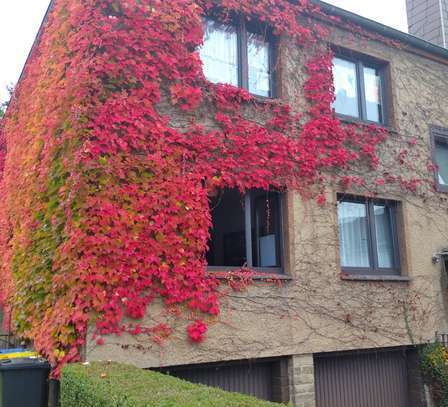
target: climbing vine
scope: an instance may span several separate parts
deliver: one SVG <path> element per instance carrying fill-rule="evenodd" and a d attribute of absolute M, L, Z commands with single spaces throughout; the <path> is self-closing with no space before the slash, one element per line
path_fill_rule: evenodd
<path fill-rule="evenodd" d="M 440 343 L 427 344 L 421 351 L 421 356 L 420 364 L 424 380 L 428 385 L 433 399 L 438 407 L 444 407 L 448 405 L 448 352 L 445 346 Z"/>
<path fill-rule="evenodd" d="M 58 369 L 64 363 L 79 359 L 90 322 L 95 325 L 98 345 L 103 343 L 102 335 L 128 333 L 147 336 L 160 343 L 171 335 L 171 328 L 163 322 L 149 327 L 124 322 L 126 318 L 138 321 L 147 314 L 150 303 L 160 297 L 169 311 L 191 319 L 186 331 L 191 341 L 200 343 L 208 334 L 204 315 L 217 316 L 220 311 L 221 281 L 206 271 L 205 255 L 211 222 L 208 196 L 218 188 L 237 188 L 242 192 L 252 188 L 294 189 L 323 204 L 327 176 L 334 182 L 334 173 L 343 174 L 338 181 L 345 185 L 363 181 L 346 175 L 353 164 L 375 169 L 378 165 L 377 146 L 387 138 L 387 130 L 371 125 L 343 125 L 333 112 L 332 53 L 324 42 L 328 31 L 309 17 L 327 18 L 324 13 L 308 1 L 266 0 L 122 0 L 57 0 L 16 90 L 1 133 L 6 156 L 1 186 L 0 233 L 2 252 L 2 301 L 10 313 L 16 334 L 33 340 L 37 349 Z M 198 50 L 203 38 L 203 16 L 210 15 L 225 21 L 237 15 L 268 25 L 278 37 L 287 36 L 303 49 L 307 78 L 304 88 L 306 112 L 277 100 L 263 100 L 230 85 L 208 83 L 203 74 Z M 241 286 L 232 278 L 232 286 Z"/>

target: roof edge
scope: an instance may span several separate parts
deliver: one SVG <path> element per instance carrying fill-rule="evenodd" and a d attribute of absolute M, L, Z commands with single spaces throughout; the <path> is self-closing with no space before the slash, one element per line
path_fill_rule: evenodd
<path fill-rule="evenodd" d="M 442 58 L 448 59 L 448 49 L 439 46 L 415 36 L 404 32 L 367 18 L 330 4 L 320 0 L 312 0 L 312 2 L 319 6 L 324 12 L 350 21 L 367 29 L 380 33 L 386 37 L 406 43 L 414 47 Z"/>
<path fill-rule="evenodd" d="M 45 13 L 42 21 L 36 34 L 35 38 L 26 58 L 20 74 L 14 87 L 13 92 L 9 100 L 5 101 L 8 103 L 5 113 L 4 118 L 8 112 L 8 108 L 14 96 L 15 89 L 20 83 L 24 75 L 25 70 L 29 62 L 36 47 L 38 46 L 39 40 L 43 32 L 44 27 L 47 21 L 51 10 L 56 0 L 50 0 L 49 4 Z"/>
<path fill-rule="evenodd" d="M 359 15 L 336 6 L 332 5 L 321 0 L 310 0 L 320 7 L 324 12 L 350 21 L 365 28 L 379 33 L 387 37 L 403 42 L 434 55 L 448 60 L 448 49 L 439 46 L 412 35 Z M 34 51 L 38 44 L 45 25 L 56 0 L 50 0 L 49 4 L 32 46 L 29 52 L 16 84 L 16 87 L 21 81 L 26 67 Z"/>

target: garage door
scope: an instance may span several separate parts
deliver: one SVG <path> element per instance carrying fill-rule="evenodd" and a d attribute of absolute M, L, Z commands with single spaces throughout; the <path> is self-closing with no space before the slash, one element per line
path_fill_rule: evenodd
<path fill-rule="evenodd" d="M 317 407 L 408 407 L 408 383 L 406 357 L 406 352 L 380 352 L 360 354 L 354 354 L 339 356 L 323 356 L 315 358 L 316 386 L 316 395 Z"/>
<path fill-rule="evenodd" d="M 282 379 L 287 375 L 280 372 L 286 368 L 286 360 L 276 360 L 278 361 L 259 362 L 255 361 L 251 362 L 220 363 L 204 365 L 186 366 L 181 366 L 162 369 L 163 372 L 179 378 L 193 382 L 221 388 L 228 391 L 241 393 L 251 395 L 264 400 L 283 402 L 289 400 L 288 387 L 288 383 Z"/>

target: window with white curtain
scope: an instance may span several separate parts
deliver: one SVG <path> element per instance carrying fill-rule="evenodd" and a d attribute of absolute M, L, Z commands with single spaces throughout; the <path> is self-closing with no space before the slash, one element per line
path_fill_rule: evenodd
<path fill-rule="evenodd" d="M 249 29 L 245 21 L 241 19 L 235 25 L 225 24 L 206 18 L 204 26 L 204 42 L 199 51 L 203 66 L 203 71 L 206 78 L 213 83 L 225 83 L 244 88 L 254 95 L 265 97 L 274 97 L 273 84 L 272 49 L 271 36 L 267 30 Z"/>
<path fill-rule="evenodd" d="M 397 202 L 393 201 L 370 199 L 359 197 L 340 197 L 338 201 L 338 217 L 341 267 L 345 271 L 360 274 L 374 273 L 379 275 L 386 274 L 400 274 L 398 239 L 396 222 L 397 212 Z"/>

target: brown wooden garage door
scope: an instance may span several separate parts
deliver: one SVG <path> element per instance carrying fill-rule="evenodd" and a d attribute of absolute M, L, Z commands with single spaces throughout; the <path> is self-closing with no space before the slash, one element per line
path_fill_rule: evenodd
<path fill-rule="evenodd" d="M 401 351 L 397 352 L 380 352 L 360 354 L 354 354 L 339 356 L 323 356 L 315 358 L 316 390 L 317 407 L 408 407 L 408 386 L 406 353 Z"/>

